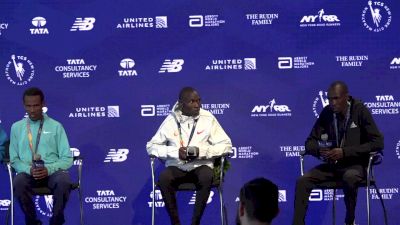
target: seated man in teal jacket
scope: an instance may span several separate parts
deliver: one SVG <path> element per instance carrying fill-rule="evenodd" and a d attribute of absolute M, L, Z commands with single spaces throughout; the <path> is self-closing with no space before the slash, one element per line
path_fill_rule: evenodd
<path fill-rule="evenodd" d="M 23 103 L 28 117 L 16 122 L 12 125 L 10 137 L 10 158 L 11 164 L 14 169 L 18 173 L 14 179 L 13 184 L 15 194 L 25 215 L 25 221 L 26 225 L 42 225 L 41 221 L 37 219 L 35 208 L 32 198 L 32 187 L 48 186 L 53 192 L 53 214 L 50 220 L 50 225 L 62 225 L 65 221 L 63 212 L 70 194 L 71 181 L 67 170 L 71 167 L 73 160 L 65 130 L 61 124 L 44 114 L 42 110 L 44 103 L 44 94 L 39 88 L 28 88 L 23 95 Z"/>
<path fill-rule="evenodd" d="M 2 128 L 0 124 L 0 161 L 1 163 L 5 155 L 5 143 L 7 140 L 7 135 L 6 133 Z"/>

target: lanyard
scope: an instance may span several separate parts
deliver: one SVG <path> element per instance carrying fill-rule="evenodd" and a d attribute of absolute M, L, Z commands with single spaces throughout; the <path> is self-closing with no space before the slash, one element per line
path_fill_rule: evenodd
<path fill-rule="evenodd" d="M 194 133 L 198 120 L 199 119 L 195 119 L 194 122 L 189 138 L 187 145 L 188 147 L 190 143 Z M 178 128 L 179 132 L 180 140 L 180 146 L 183 147 L 184 145 L 183 139 L 182 136 L 181 124 L 177 121 Z"/>
<path fill-rule="evenodd" d="M 33 146 L 33 140 L 32 133 L 30 127 L 29 119 L 27 117 L 27 128 L 29 144 L 30 149 L 32 153 L 32 158 L 34 158 L 34 156 L 36 153 L 38 149 L 38 147 L 40 140 L 41 135 L 44 121 L 44 118 L 42 118 L 40 122 L 40 126 L 38 130 L 36 142 L 36 145 L 34 149 Z"/>
<path fill-rule="evenodd" d="M 339 144 L 339 138 L 338 123 L 337 118 L 335 112 L 334 115 L 334 126 L 336 137 L 336 145 L 338 148 L 342 148 L 344 144 L 347 128 L 350 117 L 350 109 L 351 105 L 349 103 L 348 108 L 346 114 L 345 122 L 344 127 L 343 136 L 341 140 L 340 145 Z"/>

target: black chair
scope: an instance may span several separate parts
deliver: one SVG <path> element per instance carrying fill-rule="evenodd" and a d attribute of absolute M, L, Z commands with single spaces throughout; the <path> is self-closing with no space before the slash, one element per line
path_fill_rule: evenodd
<path fill-rule="evenodd" d="M 226 162 L 226 158 L 230 155 L 226 154 L 222 156 L 215 159 L 214 166 L 214 175 L 213 182 L 211 188 L 217 188 L 219 194 L 220 204 L 221 225 L 227 225 L 226 211 L 223 199 L 223 191 L 224 171 L 224 167 Z M 153 195 L 152 200 L 152 225 L 155 225 L 155 189 L 158 185 L 155 179 L 155 169 L 154 167 L 156 156 L 150 155 L 150 159 L 152 178 L 152 191 Z M 192 183 L 183 183 L 178 186 L 177 191 L 196 191 L 196 186 Z"/>
<path fill-rule="evenodd" d="M 371 223 L 370 202 L 370 192 L 369 190 L 372 186 L 376 191 L 381 203 L 384 215 L 384 221 L 386 225 L 388 225 L 387 218 L 387 214 L 385 206 L 382 197 L 376 184 L 375 176 L 374 171 L 374 166 L 381 164 L 383 157 L 382 152 L 371 152 L 369 157 L 369 161 L 367 169 L 367 174 L 366 178 L 359 183 L 358 187 L 365 187 L 366 189 L 367 213 L 367 217 L 368 225 L 372 224 Z M 333 198 L 332 217 L 332 221 L 333 225 L 336 225 L 336 199 L 335 201 L 336 195 L 336 189 L 343 189 L 343 183 L 340 181 L 327 181 L 317 185 L 317 188 L 322 189 L 333 189 L 333 194 L 334 194 Z M 300 156 L 301 174 L 303 177 L 304 173 L 304 159 L 307 154 L 305 152 L 301 152 Z"/>
<path fill-rule="evenodd" d="M 9 177 L 10 189 L 11 196 L 10 197 L 11 203 L 9 207 L 9 209 L 6 216 L 6 223 L 4 224 L 8 225 L 9 223 L 10 217 L 11 215 L 11 225 L 14 225 L 14 202 L 13 181 L 14 173 L 9 157 L 9 142 L 7 142 L 6 145 L 5 157 L 3 160 L 7 167 Z M 83 161 L 82 157 L 78 156 L 74 156 L 73 159 L 78 165 L 78 176 L 77 181 L 71 184 L 71 190 L 77 190 L 78 192 L 80 207 L 80 225 L 84 225 L 83 218 L 83 209 L 82 192 L 81 187 L 82 169 Z M 38 188 L 33 188 L 33 191 L 34 195 L 42 196 L 47 195 L 52 195 L 52 190 L 46 187 L 40 187 Z"/>

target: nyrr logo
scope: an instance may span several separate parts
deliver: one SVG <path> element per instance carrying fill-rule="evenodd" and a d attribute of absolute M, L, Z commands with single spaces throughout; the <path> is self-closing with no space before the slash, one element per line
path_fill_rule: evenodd
<path fill-rule="evenodd" d="M 172 59 L 174 60 L 169 59 L 165 59 L 165 60 L 159 71 L 159 73 L 164 73 L 166 72 L 171 73 L 175 73 L 180 72 L 183 68 L 184 60 L 182 59 Z"/>
<path fill-rule="evenodd" d="M 122 162 L 126 160 L 128 156 L 129 152 L 129 149 L 117 149 L 119 150 L 114 149 L 110 149 L 104 161 L 104 162 L 108 163 L 113 162 Z"/>
<path fill-rule="evenodd" d="M 400 159 L 400 139 L 399 141 L 396 145 L 396 154 L 398 159 Z"/>
<path fill-rule="evenodd" d="M 286 190 L 279 190 L 279 196 L 278 201 L 281 202 L 287 202 L 287 197 L 286 199 L 287 194 L 286 196 Z"/>
<path fill-rule="evenodd" d="M 365 7 L 362 12 L 361 19 L 364 26 L 364 27 L 370 31 L 375 32 L 379 32 L 383 31 L 387 28 L 388 28 L 390 24 L 392 19 L 392 15 L 390 10 L 389 8 L 384 2 L 380 1 L 368 1 L 368 6 Z"/>
<path fill-rule="evenodd" d="M 196 200 L 196 192 L 194 192 L 188 204 L 190 205 L 194 205 Z M 210 204 L 212 202 L 214 194 L 215 194 L 214 191 L 210 191 L 209 198 L 208 196 L 207 204 Z"/>
<path fill-rule="evenodd" d="M 336 15 L 326 15 L 324 9 L 320 9 L 322 10 L 319 10 L 317 15 L 313 15 L 303 16 L 303 17 L 300 22 L 300 27 L 314 27 L 319 26 L 317 27 L 332 26 L 340 26 L 340 21 Z"/>
<path fill-rule="evenodd" d="M 2 31 L 8 29 L 8 23 L 0 23 L 0 37 L 2 35 Z"/>
<path fill-rule="evenodd" d="M 46 195 L 42 196 L 36 196 L 35 199 L 35 206 L 37 210 L 40 214 L 44 216 L 50 217 L 52 216 L 53 202 L 53 196 L 51 195 Z"/>
<path fill-rule="evenodd" d="M 135 61 L 133 59 L 129 58 L 125 58 L 120 61 L 120 67 L 124 69 L 118 71 L 119 75 L 119 76 L 123 77 L 132 76 L 136 76 L 138 75 L 137 71 L 132 68 L 135 66 Z"/>
<path fill-rule="evenodd" d="M 313 112 L 316 118 L 317 117 L 318 119 L 319 115 L 319 114 L 322 110 L 324 108 L 329 105 L 329 101 L 327 97 L 327 92 L 321 91 L 319 91 L 318 97 L 315 98 L 313 104 Z"/>
<path fill-rule="evenodd" d="M 11 60 L 6 64 L 5 73 L 6 78 L 14 85 L 21 86 L 28 84 L 33 78 L 35 74 L 35 68 L 33 64 L 27 57 L 23 56 L 21 56 L 11 55 Z"/>
<path fill-rule="evenodd" d="M 149 196 L 151 200 L 152 199 L 154 198 L 155 207 L 163 207 L 165 206 L 165 202 L 163 200 L 162 195 L 160 190 L 155 190 L 155 194 L 154 195 L 152 191 L 151 191 Z M 152 201 L 149 201 L 148 204 L 148 205 L 151 209 L 152 205 Z"/>
<path fill-rule="evenodd" d="M 393 59 L 390 64 L 390 69 L 400 69 L 400 57 L 396 58 L 397 57 L 393 58 Z"/>
<path fill-rule="evenodd" d="M 271 117 L 282 116 L 291 116 L 291 112 L 290 108 L 286 105 L 280 105 L 276 104 L 275 98 L 268 102 L 270 103 L 267 105 L 257 105 L 253 108 L 251 116 L 254 117 L 268 117 L 273 116 Z"/>
<path fill-rule="evenodd" d="M 11 203 L 12 202 L 8 199 L 0 199 L 0 211 L 7 210 L 8 210 L 9 207 Z"/>
<path fill-rule="evenodd" d="M 32 19 L 32 25 L 36 28 L 31 28 L 30 30 L 31 34 L 36 35 L 36 34 L 45 35 L 49 34 L 49 33 L 48 29 L 43 26 L 45 26 L 47 22 L 45 18 L 41 17 L 36 17 Z"/>
<path fill-rule="evenodd" d="M 89 31 L 93 29 L 94 28 L 94 24 L 96 20 L 94 17 L 87 17 L 83 18 L 79 17 L 80 18 L 76 18 L 76 19 L 70 30 L 71 31 Z"/>

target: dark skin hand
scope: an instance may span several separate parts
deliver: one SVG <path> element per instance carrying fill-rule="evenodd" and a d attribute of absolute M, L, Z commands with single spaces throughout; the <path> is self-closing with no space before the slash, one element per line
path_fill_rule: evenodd
<path fill-rule="evenodd" d="M 46 167 L 38 168 L 34 168 L 32 166 L 30 171 L 32 176 L 35 180 L 38 180 L 46 178 L 48 175 L 48 171 Z"/>
<path fill-rule="evenodd" d="M 336 148 L 332 149 L 322 148 L 321 150 L 320 148 L 320 153 L 321 157 L 325 160 L 331 161 L 335 161 L 339 160 L 343 158 L 343 149 L 341 148 Z"/>
<path fill-rule="evenodd" d="M 187 148 L 185 147 L 180 147 L 179 150 L 179 159 L 184 160 L 188 159 L 187 158 L 187 152 L 186 154 Z"/>

